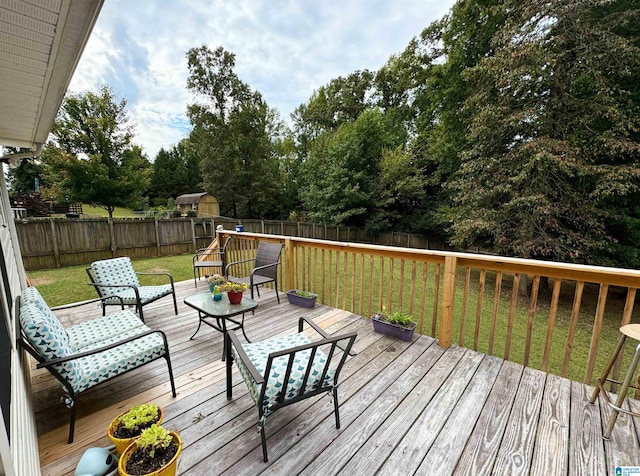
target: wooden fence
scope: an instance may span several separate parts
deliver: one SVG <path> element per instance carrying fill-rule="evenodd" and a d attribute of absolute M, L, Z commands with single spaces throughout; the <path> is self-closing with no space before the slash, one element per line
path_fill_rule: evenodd
<path fill-rule="evenodd" d="M 445 247 L 443 240 L 430 240 L 422 236 L 405 233 L 386 233 L 376 237 L 368 236 L 363 230 L 350 227 L 279 221 L 255 220 L 237 220 L 225 218 L 206 219 L 190 218 L 160 219 L 57 219 L 16 220 L 16 226 L 25 268 L 31 270 L 87 264 L 95 260 L 123 256 L 135 258 L 145 258 L 193 253 L 197 249 L 208 246 L 212 241 L 216 227 L 220 225 L 227 229 L 234 229 L 236 224 L 242 224 L 246 232 L 283 235 L 348 242 L 371 243 L 418 248 L 441 249 Z"/>

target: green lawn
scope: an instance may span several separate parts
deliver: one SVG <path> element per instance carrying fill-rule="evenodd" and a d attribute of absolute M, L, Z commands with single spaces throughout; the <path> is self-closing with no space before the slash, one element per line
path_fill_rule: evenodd
<path fill-rule="evenodd" d="M 108 217 L 109 215 L 106 209 L 89 205 L 83 204 L 82 207 L 83 213 L 83 217 Z M 116 207 L 113 214 L 113 218 L 123 218 L 140 217 L 140 214 L 135 214 L 132 210 L 125 208 L 120 207 Z"/>
<path fill-rule="evenodd" d="M 89 280 L 85 270 L 86 265 L 33 271 L 29 271 L 27 275 L 33 285 L 36 286 L 49 305 L 54 306 L 95 298 L 97 295 L 93 287 L 87 284 Z M 176 282 L 193 278 L 192 255 L 173 256 L 147 259 L 133 260 L 134 269 L 138 272 L 170 272 Z M 141 283 L 146 284 L 166 283 L 168 279 L 160 277 L 140 277 Z"/>

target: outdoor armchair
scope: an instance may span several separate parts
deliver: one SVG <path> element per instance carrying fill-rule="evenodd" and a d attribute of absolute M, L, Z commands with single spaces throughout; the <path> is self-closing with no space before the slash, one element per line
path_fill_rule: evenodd
<path fill-rule="evenodd" d="M 226 250 L 232 237 L 228 235 L 222 247 L 216 247 L 202 248 L 197 250 L 192 259 L 193 264 L 194 284 L 197 288 L 196 272 L 197 274 L 197 279 L 199 280 L 201 276 L 201 269 L 205 268 L 220 268 L 220 274 L 223 274 L 226 262 L 225 257 Z"/>
<path fill-rule="evenodd" d="M 99 384 L 161 358 L 166 359 L 173 398 L 176 394 L 167 338 L 162 331 L 149 329 L 135 314 L 126 309 L 113 314 L 92 319 L 65 328 L 52 311 L 92 303 L 102 298 L 50 309 L 36 288 L 31 287 L 24 290 L 16 300 L 19 329 L 18 342 L 37 362 L 37 368 L 45 368 L 59 381 L 64 391 L 61 401 L 70 411 L 68 443 L 73 443 L 76 411 L 76 402 L 78 395 Z"/>
<path fill-rule="evenodd" d="M 277 337 L 259 342 L 241 344 L 234 331 L 228 331 L 229 341 L 226 350 L 226 368 L 227 398 L 232 399 L 232 363 L 236 363 L 241 374 L 258 409 L 258 426 L 260 431 L 264 462 L 268 461 L 265 426 L 266 418 L 278 409 L 317 395 L 332 392 L 333 398 L 336 428 L 340 428 L 338 393 L 339 375 L 358 333 L 353 332 L 331 337 L 308 317 L 299 318 L 298 333 Z M 320 340 L 313 341 L 303 332 L 305 323 L 321 336 Z"/>
<path fill-rule="evenodd" d="M 135 306 L 140 318 L 144 323 L 143 306 L 169 295 L 173 296 L 175 315 L 178 311 L 173 278 L 169 273 L 138 273 L 134 271 L 130 258 L 125 257 L 102 260 L 93 262 L 90 268 L 85 269 L 91 281 L 90 284 L 95 287 L 99 297 L 104 298 L 102 302 L 103 315 L 105 315 L 105 309 L 107 305 L 125 305 Z M 137 276 L 167 276 L 169 284 L 161 285 L 141 286 Z"/>
<path fill-rule="evenodd" d="M 283 245 L 280 243 L 264 242 L 259 242 L 255 258 L 232 262 L 225 267 L 225 275 L 229 281 L 247 284 L 251 292 L 252 300 L 254 296 L 254 287 L 260 297 L 258 286 L 271 282 L 275 282 L 275 290 L 278 303 L 280 302 L 278 293 L 277 270 L 280 263 L 280 256 Z M 231 276 L 230 273 L 234 267 L 249 262 L 253 262 L 253 268 L 249 275 L 244 277 Z"/>

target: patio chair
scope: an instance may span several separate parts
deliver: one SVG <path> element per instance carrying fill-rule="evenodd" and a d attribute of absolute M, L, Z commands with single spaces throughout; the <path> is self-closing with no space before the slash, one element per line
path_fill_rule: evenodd
<path fill-rule="evenodd" d="M 229 281 L 247 284 L 250 290 L 252 300 L 254 296 L 254 287 L 259 296 L 259 286 L 270 282 L 274 282 L 276 295 L 278 303 L 280 303 L 278 291 L 277 276 L 277 268 L 280 263 L 280 254 L 283 247 L 282 243 L 260 242 L 259 241 L 255 259 L 248 259 L 229 263 L 225 268 L 225 275 Z M 243 277 L 238 277 L 230 275 L 230 270 L 234 267 L 243 263 L 251 262 L 254 261 L 253 268 L 249 276 Z"/>
<path fill-rule="evenodd" d="M 228 331 L 229 341 L 226 350 L 226 367 L 227 399 L 232 399 L 232 365 L 235 360 L 241 374 L 258 409 L 258 427 L 260 431 L 264 462 L 268 461 L 265 426 L 266 418 L 278 409 L 311 397 L 325 393 L 332 393 L 333 399 L 336 428 L 340 428 L 338 393 L 339 375 L 358 333 L 353 332 L 331 337 L 308 317 L 299 318 L 298 333 L 277 337 L 259 342 L 241 344 L 234 331 Z M 312 327 L 323 338 L 314 342 L 302 331 L 305 323 Z"/>
<path fill-rule="evenodd" d="M 105 308 L 109 305 L 120 305 L 124 304 L 136 307 L 140 319 L 144 322 L 143 311 L 143 306 L 169 295 L 173 296 L 175 315 L 178 311 L 173 278 L 169 273 L 138 273 L 134 271 L 130 258 L 125 257 L 95 261 L 86 271 L 90 279 L 90 284 L 94 286 L 100 298 L 104 298 L 102 302 L 103 315 L 105 315 Z M 168 276 L 169 284 L 159 285 L 141 286 L 137 276 Z"/>
<path fill-rule="evenodd" d="M 194 282 L 195 287 L 197 287 L 196 272 L 197 274 L 197 279 L 199 280 L 201 276 L 201 268 L 220 268 L 220 274 L 223 274 L 226 262 L 225 257 L 226 250 L 232 237 L 230 236 L 226 238 L 223 247 L 203 248 L 197 250 L 192 259 L 193 264 Z"/>
<path fill-rule="evenodd" d="M 60 400 L 70 411 L 68 443 L 73 443 L 76 411 L 76 402 L 78 395 L 99 384 L 161 358 L 166 359 L 173 397 L 177 397 L 166 335 L 162 331 L 149 329 L 132 311 L 123 310 L 111 315 L 87 320 L 76 325 L 65 328 L 52 311 L 84 305 L 104 299 L 100 298 L 50 309 L 36 288 L 31 287 L 24 290 L 16 300 L 16 313 L 18 317 L 18 344 L 38 362 L 36 367 L 46 369 L 59 381 L 64 391 Z"/>

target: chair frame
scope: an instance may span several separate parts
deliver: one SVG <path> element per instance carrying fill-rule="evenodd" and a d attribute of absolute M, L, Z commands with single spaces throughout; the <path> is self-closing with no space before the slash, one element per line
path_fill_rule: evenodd
<path fill-rule="evenodd" d="M 275 282 L 275 290 L 278 304 L 280 302 L 278 288 L 278 284 L 277 271 L 280 264 L 280 256 L 282 252 L 283 246 L 281 243 L 275 243 L 263 241 L 258 243 L 258 249 L 256 252 L 256 257 L 248 259 L 232 262 L 226 265 L 224 273 L 228 280 L 239 282 L 246 282 L 246 278 L 229 276 L 230 267 L 245 263 L 252 262 L 257 264 L 258 254 L 260 250 L 260 246 L 270 246 L 279 247 L 278 258 L 276 262 L 263 265 L 254 266 L 249 276 L 249 283 L 248 283 L 252 300 L 254 297 L 254 287 L 258 295 L 260 298 L 259 286 L 271 282 Z M 259 271 L 261 271 L 270 268 L 275 268 L 274 274 L 274 278 L 260 274 Z M 269 279 L 254 283 L 255 277 L 256 275 Z"/>
<path fill-rule="evenodd" d="M 232 237 L 233 236 L 228 236 L 223 246 L 211 248 L 210 247 L 197 249 L 193 256 L 192 261 L 195 288 L 197 288 L 197 282 L 201 277 L 201 268 L 220 268 L 222 274 L 224 274 L 225 264 L 225 256 L 226 250 Z M 217 255 L 221 258 L 218 260 L 208 261 L 201 258 L 212 255 Z M 197 280 L 196 278 L 196 272 L 197 274 Z"/>
<path fill-rule="evenodd" d="M 284 384 L 275 404 L 271 406 L 269 415 L 281 408 L 320 394 L 332 392 L 333 396 L 334 409 L 336 428 L 340 428 L 338 392 L 338 382 L 340 373 L 346 361 L 347 356 L 354 355 L 351 350 L 358 333 L 354 332 L 334 336 L 330 336 L 307 316 L 299 318 L 298 327 L 298 333 L 303 332 L 305 323 L 322 336 L 320 340 L 270 353 L 266 365 L 264 375 L 260 374 L 245 352 L 235 332 L 228 331 L 229 343 L 226 348 L 226 373 L 227 395 L 229 401 L 232 397 L 232 374 L 233 354 L 231 350 L 231 345 L 235 348 L 239 358 L 248 370 L 255 383 L 261 385 L 261 391 L 257 402 L 258 410 L 258 421 L 262 423 L 264 416 L 263 404 L 267 386 L 265 384 L 269 379 L 274 359 L 284 356 L 288 357 L 287 368 L 284 379 Z M 341 349 L 343 352 L 335 369 L 333 383 L 305 393 L 312 366 L 308 365 L 297 396 L 288 400 L 283 400 L 287 392 L 287 386 L 296 353 L 307 350 L 311 351 L 309 362 L 313 362 L 314 358 L 319 347 L 331 345 L 319 382 L 324 382 L 325 378 L 335 354 L 336 348 Z M 264 463 L 268 461 L 266 439 L 265 424 L 261 424 L 260 429 Z M 339 342 L 347 340 L 347 344 L 344 348 Z"/>
<path fill-rule="evenodd" d="M 106 306 L 113 305 L 121 305 L 123 309 L 122 298 L 116 295 L 104 296 L 102 293 L 101 288 L 113 287 L 114 288 L 121 288 L 128 287 L 133 289 L 136 299 L 135 309 L 143 323 L 144 321 L 143 310 L 143 306 L 165 297 L 169 294 L 163 295 L 147 301 L 143 303 L 140 296 L 138 287 L 145 287 L 142 285 L 138 286 L 129 284 L 105 284 L 97 283 L 93 275 L 91 267 L 87 267 L 85 270 L 91 282 L 88 284 L 94 287 L 99 296 L 102 300 L 102 316 L 106 315 Z M 137 276 L 167 276 L 169 279 L 171 287 L 171 294 L 173 298 L 174 308 L 175 314 L 178 315 L 177 301 L 175 292 L 174 279 L 170 273 L 150 273 L 136 272 L 134 271 Z M 121 303 L 110 303 L 106 300 L 116 298 L 120 298 Z"/>
<path fill-rule="evenodd" d="M 78 396 L 71 385 L 53 366 L 102 352 L 136 340 L 151 334 L 158 334 L 162 337 L 165 353 L 137 367 L 132 368 L 95 385 L 99 385 L 161 358 L 166 359 L 172 392 L 172 397 L 176 397 L 176 390 L 166 334 L 159 330 L 150 330 L 90 351 L 81 352 L 61 358 L 50 360 L 45 359 L 29 342 L 24 333 L 19 316 L 20 310 L 20 296 L 17 296 L 15 305 L 17 321 L 19 327 L 17 341 L 18 345 L 31 355 L 38 362 L 35 368 L 43 368 L 50 372 L 62 385 L 68 394 L 59 400 L 70 410 L 68 444 L 72 443 L 74 439 L 76 412 L 76 401 Z M 52 311 L 72 308 L 104 300 L 106 298 L 98 298 L 90 300 L 51 308 Z"/>

